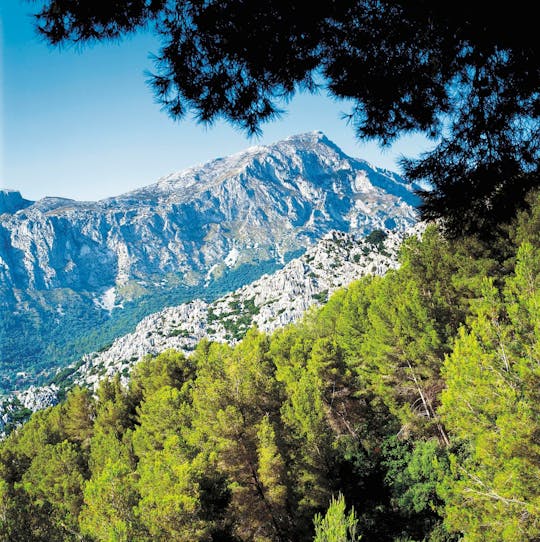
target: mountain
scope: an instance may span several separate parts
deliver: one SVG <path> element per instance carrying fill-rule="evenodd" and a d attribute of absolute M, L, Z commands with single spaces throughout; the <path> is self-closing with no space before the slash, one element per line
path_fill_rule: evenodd
<path fill-rule="evenodd" d="M 12 214 L 26 207 L 30 206 L 33 202 L 29 200 L 22 198 L 20 192 L 12 190 L 4 189 L 0 189 L 0 215 L 7 213 Z"/>
<path fill-rule="evenodd" d="M 292 260 L 284 267 L 209 303 L 198 299 L 151 314 L 142 320 L 133 332 L 117 339 L 108 347 L 94 353 L 85 355 L 77 362 L 56 373 L 50 384 L 19 391 L 0 404 L 0 431 L 8 423 L 13 421 L 13 413 L 20 412 L 21 407 L 35 411 L 56 403 L 59 397 L 73 386 L 95 387 L 101 379 L 120 373 L 125 379 L 135 363 L 146 355 L 160 353 L 171 348 L 190 353 L 202 338 L 233 344 L 240 340 L 253 325 L 268 333 L 300 320 L 309 308 L 323 303 L 338 289 L 367 274 L 381 275 L 398 266 L 398 251 L 404 238 L 411 235 L 422 235 L 424 224 L 420 223 L 402 232 L 376 230 L 366 237 L 360 237 L 347 233 L 335 231 L 330 232 L 298 258 Z"/>
<path fill-rule="evenodd" d="M 415 222 L 415 188 L 397 175 L 348 156 L 319 131 L 295 136 L 269 146 L 261 146 L 168 176 L 145 188 L 96 202 L 82 202 L 60 198 L 45 198 L 34 203 L 23 199 L 18 193 L 6 192 L 0 200 L 0 335 L 3 341 L 0 362 L 0 386 L 6 391 L 47 377 L 53 367 L 73 361 L 86 352 L 98 349 L 131 329 L 147 314 L 199 297 L 208 302 L 286 264 L 331 230 L 363 234 L 382 227 L 402 231 Z"/>

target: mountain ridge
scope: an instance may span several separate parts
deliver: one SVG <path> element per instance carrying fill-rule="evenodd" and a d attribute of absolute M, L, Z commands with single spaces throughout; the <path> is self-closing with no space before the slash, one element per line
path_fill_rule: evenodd
<path fill-rule="evenodd" d="M 404 239 L 410 236 L 421 236 L 425 228 L 425 223 L 419 223 L 404 232 L 377 231 L 365 238 L 338 231 L 331 231 L 298 258 L 292 260 L 286 266 L 272 274 L 266 274 L 257 280 L 210 303 L 197 299 L 181 305 L 168 307 L 143 319 L 133 332 L 118 338 L 107 348 L 83 356 L 78 362 L 58 372 L 49 384 L 17 391 L 0 405 L 0 429 L 11 421 L 11 416 L 21 408 L 38 410 L 56 403 L 59 397 L 75 385 L 94 389 L 103 378 L 110 378 L 119 373 L 124 381 L 134 365 L 146 355 L 156 355 L 170 348 L 189 354 L 202 339 L 233 344 L 239 341 L 254 324 L 263 332 L 269 333 L 301 319 L 310 308 L 321 305 L 335 291 L 368 274 L 383 276 L 388 270 L 398 268 L 398 251 Z"/>
<path fill-rule="evenodd" d="M 0 360 L 0 386 L 8 389 L 17 383 L 2 380 L 7 374 L 32 366 L 34 376 L 61 361 L 66 363 L 128 331 L 147 313 L 203 295 L 209 300 L 281 267 L 333 229 L 363 235 L 374 229 L 405 229 L 416 221 L 414 186 L 389 171 L 374 169 L 367 162 L 349 157 L 319 131 L 290 137 L 272 145 L 251 147 L 245 151 L 163 177 L 152 185 L 92 203 L 49 197 L 0 216 L 0 286 L 4 341 Z"/>

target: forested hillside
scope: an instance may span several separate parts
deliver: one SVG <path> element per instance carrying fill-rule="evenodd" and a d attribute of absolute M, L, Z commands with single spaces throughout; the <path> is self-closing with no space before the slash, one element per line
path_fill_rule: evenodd
<path fill-rule="evenodd" d="M 489 244 L 475 238 L 447 241 L 431 226 L 421 241 L 411 237 L 402 248 L 401 267 L 383 277 L 367 277 L 332 296 L 323 308 L 309 313 L 303 321 L 268 336 L 253 329 L 236 347 L 202 341 L 190 357 L 170 350 L 136 366 L 127 389 L 117 380 L 103 382 L 95 398 L 85 389 L 75 389 L 62 404 L 37 413 L 4 441 L 0 449 L 0 540 L 5 541 L 291 541 L 344 542 L 348 540 L 409 542 L 494 541 L 520 542 L 540 539 L 540 205 L 537 197 L 531 211 L 521 214 L 514 225 Z"/>

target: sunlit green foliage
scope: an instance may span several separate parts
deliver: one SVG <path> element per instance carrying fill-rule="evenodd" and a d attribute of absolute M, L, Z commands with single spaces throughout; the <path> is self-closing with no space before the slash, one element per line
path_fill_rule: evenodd
<path fill-rule="evenodd" d="M 518 251 L 515 275 L 508 278 L 502 297 L 490 281 L 486 281 L 483 296 L 468 327 L 463 329 L 445 366 L 445 374 L 448 388 L 443 395 L 443 416 L 457 442 L 462 443 L 462 449 L 452 457 L 452 476 L 446 480 L 447 520 L 449 526 L 463 528 L 471 541 L 501 540 L 511 542 L 537 540 L 540 535 L 540 445 L 538 438 L 540 430 L 540 250 L 525 242 Z"/>
<path fill-rule="evenodd" d="M 427 230 L 422 241 L 412 238 L 403 246 L 401 267 L 382 278 L 367 277 L 334 294 L 323 308 L 311 310 L 302 321 L 268 336 L 252 328 L 236 347 L 203 340 L 189 357 L 171 350 L 137 364 L 126 387 L 118 377 L 101 383 L 96 392 L 75 388 L 63 404 L 37 413 L 0 445 L 0 541 L 52 541 L 313 542 L 346 542 L 359 539 L 379 542 L 532 541 L 540 538 L 540 371 L 540 255 L 536 208 L 519 217 L 516 227 L 490 247 L 472 238 L 457 243 L 444 240 L 434 227 Z"/>
<path fill-rule="evenodd" d="M 355 542 L 360 539 L 356 535 L 358 521 L 355 513 L 354 508 L 347 515 L 345 501 L 342 495 L 339 495 L 337 499 L 333 498 L 324 517 L 317 513 L 314 519 L 315 535 L 314 542 Z"/>

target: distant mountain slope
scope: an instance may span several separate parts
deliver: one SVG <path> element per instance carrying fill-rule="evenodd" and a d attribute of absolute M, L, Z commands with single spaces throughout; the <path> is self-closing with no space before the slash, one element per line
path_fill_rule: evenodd
<path fill-rule="evenodd" d="M 32 204 L 15 193 L 3 192 L 0 220 L 0 334 L 3 338 L 0 362 L 0 388 L 10 389 L 30 380 L 40 371 L 73 360 L 127 332 L 146 315 L 167 306 L 199 297 L 211 300 L 280 267 L 331 230 L 366 234 L 376 227 L 403 230 L 415 221 L 415 188 L 391 172 L 376 169 L 363 161 L 349 157 L 319 132 L 295 136 L 269 146 L 262 146 L 169 176 L 145 188 L 97 202 L 83 202 L 49 197 Z"/>
<path fill-rule="evenodd" d="M 170 348 L 190 352 L 202 338 L 233 343 L 241 339 L 253 324 L 263 331 L 269 332 L 299 320 L 311 306 L 323 303 L 336 290 L 367 274 L 382 275 L 398 265 L 397 254 L 404 237 L 421 233 L 425 226 L 420 223 L 404 232 L 384 232 L 378 229 L 366 238 L 335 231 L 328 233 L 301 257 L 291 261 L 283 268 L 210 303 L 198 299 L 175 307 L 169 307 L 142 320 L 134 332 L 117 339 L 108 349 L 84 356 L 81 361 L 58 373 L 53 384 L 15 393 L 16 402 L 33 411 L 55 403 L 59 392 L 76 384 L 92 387 L 103 378 L 119 373 L 126 376 L 137 361 L 147 354 L 156 354 Z M 0 427 L 9 417 L 9 407 L 3 406 L 0 410 Z"/>

